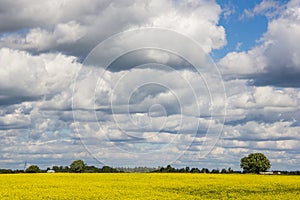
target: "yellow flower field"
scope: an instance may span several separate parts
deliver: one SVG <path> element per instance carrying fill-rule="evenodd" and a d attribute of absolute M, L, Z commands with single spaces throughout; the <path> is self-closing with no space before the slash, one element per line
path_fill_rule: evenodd
<path fill-rule="evenodd" d="M 273 199 L 300 199 L 300 176 L 265 175 L 207 174 L 168 174 L 146 173 L 136 174 L 132 173 L 112 174 L 69 174 L 58 173 L 54 174 L 18 174 L 0 175 L 0 199 L 97 199 Z"/>

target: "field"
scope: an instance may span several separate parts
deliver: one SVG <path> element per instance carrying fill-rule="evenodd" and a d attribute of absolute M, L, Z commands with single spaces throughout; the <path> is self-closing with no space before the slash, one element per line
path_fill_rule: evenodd
<path fill-rule="evenodd" d="M 97 199 L 273 199 L 300 199 L 300 176 L 266 175 L 204 174 L 133 174 L 128 173 L 120 174 L 57 174 L 18 174 L 0 175 L 0 199 Z"/>

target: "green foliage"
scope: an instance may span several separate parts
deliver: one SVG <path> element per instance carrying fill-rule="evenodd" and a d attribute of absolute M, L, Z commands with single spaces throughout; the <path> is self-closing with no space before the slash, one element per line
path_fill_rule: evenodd
<path fill-rule="evenodd" d="M 0 174 L 8 174 L 13 173 L 13 170 L 9 169 L 0 169 Z"/>
<path fill-rule="evenodd" d="M 178 172 L 178 170 L 177 170 L 170 165 L 169 165 L 165 168 L 163 167 L 158 170 L 157 172 L 169 173 L 172 172 Z"/>
<path fill-rule="evenodd" d="M 53 170 L 56 172 L 69 172 L 70 170 L 68 166 L 53 166 L 52 169 Z"/>
<path fill-rule="evenodd" d="M 189 171 L 192 173 L 200 173 L 200 170 L 197 168 L 193 168 Z"/>
<path fill-rule="evenodd" d="M 202 168 L 200 172 L 203 173 L 209 173 L 209 169 L 205 168 Z"/>
<path fill-rule="evenodd" d="M 100 169 L 94 166 L 86 166 L 85 169 L 85 173 L 99 173 L 100 171 Z"/>
<path fill-rule="evenodd" d="M 71 172 L 80 173 L 84 172 L 85 170 L 86 165 L 85 164 L 83 160 L 76 160 L 72 162 L 70 166 L 70 170 Z"/>
<path fill-rule="evenodd" d="M 197 169 L 199 168 L 194 168 L 190 169 L 188 166 L 184 168 L 177 169 L 173 167 L 170 165 L 169 164 L 166 168 L 162 167 L 161 166 L 158 170 L 154 170 L 151 172 L 166 173 L 210 173 L 208 169 L 206 168 L 202 168 L 202 170 Z M 219 170 L 213 170 L 212 173 L 219 173 Z"/>
<path fill-rule="evenodd" d="M 247 173 L 257 173 L 261 172 L 266 171 L 271 167 L 270 161 L 268 159 L 264 154 L 260 153 L 252 153 L 254 154 L 250 154 L 247 156 L 242 158 L 241 161 L 240 167 Z"/>
<path fill-rule="evenodd" d="M 135 166 L 137 167 L 121 167 L 115 168 L 120 172 L 128 172 L 143 173 L 152 172 L 160 168 L 159 166 L 159 168 L 149 167 L 144 167 L 138 166 L 140 167 Z"/>
<path fill-rule="evenodd" d="M 119 172 L 119 171 L 111 167 L 107 166 L 103 166 L 101 170 L 100 171 L 100 172 L 105 173 L 114 173 Z"/>
<path fill-rule="evenodd" d="M 211 173 L 216 174 L 220 173 L 219 169 L 212 169 Z"/>
<path fill-rule="evenodd" d="M 40 171 L 39 167 L 36 165 L 32 165 L 28 167 L 25 171 L 27 173 L 39 173 Z"/>
<path fill-rule="evenodd" d="M 234 173 L 234 171 L 230 166 L 227 171 L 227 173 Z"/>

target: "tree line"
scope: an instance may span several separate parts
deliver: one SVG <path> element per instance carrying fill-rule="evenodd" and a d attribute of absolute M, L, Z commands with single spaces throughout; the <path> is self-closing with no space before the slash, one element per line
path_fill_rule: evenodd
<path fill-rule="evenodd" d="M 272 166 L 269 160 L 263 153 L 253 153 L 246 156 L 241 159 L 240 167 L 244 170 L 242 171 L 234 171 L 231 167 L 227 168 L 220 169 L 214 169 L 210 170 L 207 168 L 201 168 L 203 169 L 186 167 L 184 168 L 175 168 L 170 165 L 166 167 L 150 168 L 146 167 L 124 168 L 115 168 L 108 166 L 104 166 L 100 168 L 93 166 L 89 166 L 85 164 L 83 160 L 76 160 L 71 163 L 70 166 L 54 166 L 45 170 L 41 170 L 37 165 L 32 165 L 24 170 L 0 169 L 0 174 L 19 173 L 42 173 L 51 172 L 74 173 L 113 173 L 136 172 L 142 172 L 165 173 L 209 173 L 216 174 L 223 173 L 221 174 L 240 173 L 258 173 L 267 171 Z M 300 171 L 278 171 L 282 174 L 291 175 L 300 175 Z"/>

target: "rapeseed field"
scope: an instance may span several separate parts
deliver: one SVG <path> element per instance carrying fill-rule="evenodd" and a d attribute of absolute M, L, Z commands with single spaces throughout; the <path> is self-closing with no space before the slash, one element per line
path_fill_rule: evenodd
<path fill-rule="evenodd" d="M 300 199 L 300 176 L 266 175 L 225 174 L 201 174 L 141 173 L 87 174 L 72 174 L 57 173 L 53 174 L 16 174 L 0 175 L 0 200 L 9 199 L 257 199 Z"/>

